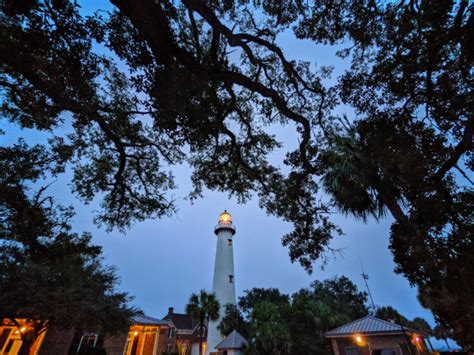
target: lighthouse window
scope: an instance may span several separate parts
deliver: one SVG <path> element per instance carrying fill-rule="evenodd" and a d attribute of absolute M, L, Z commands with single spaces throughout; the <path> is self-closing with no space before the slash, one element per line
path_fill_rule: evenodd
<path fill-rule="evenodd" d="M 229 282 L 232 283 L 233 283 L 233 280 L 234 276 L 233 275 L 229 275 Z"/>
<path fill-rule="evenodd" d="M 230 247 L 232 244 L 232 239 L 227 239 L 227 243 Z"/>

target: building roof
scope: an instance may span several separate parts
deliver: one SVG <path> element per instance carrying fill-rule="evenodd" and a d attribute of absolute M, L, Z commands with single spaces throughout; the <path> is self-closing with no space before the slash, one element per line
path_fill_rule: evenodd
<path fill-rule="evenodd" d="M 170 307 L 169 310 L 168 314 L 163 318 L 163 321 L 171 321 L 176 329 L 181 330 L 187 330 L 192 331 L 195 327 L 196 325 L 192 318 L 188 315 L 187 314 L 175 313 L 172 307 Z"/>
<path fill-rule="evenodd" d="M 248 343 L 246 339 L 239 333 L 235 330 L 233 330 L 229 335 L 216 346 L 216 349 L 222 349 L 220 350 L 231 349 L 240 349 L 244 346 L 248 345 Z"/>
<path fill-rule="evenodd" d="M 169 325 L 169 322 L 155 318 L 143 314 L 140 314 L 136 315 L 131 318 L 131 322 L 134 324 L 151 325 Z"/>
<path fill-rule="evenodd" d="M 338 337 L 349 336 L 357 333 L 358 334 L 368 335 L 373 334 L 373 335 L 380 334 L 400 334 L 417 332 L 418 333 L 423 333 L 409 328 L 400 326 L 400 325 L 393 323 L 368 315 L 364 317 L 336 328 L 325 333 L 325 336 L 329 338 L 334 337 Z"/>

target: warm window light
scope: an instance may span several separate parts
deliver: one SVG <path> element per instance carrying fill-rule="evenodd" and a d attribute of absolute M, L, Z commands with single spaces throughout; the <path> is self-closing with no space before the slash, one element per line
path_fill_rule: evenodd
<path fill-rule="evenodd" d="M 225 210 L 224 212 L 220 214 L 219 221 L 219 223 L 232 223 L 232 219 L 230 214 Z"/>
<path fill-rule="evenodd" d="M 20 329 L 15 331 L 14 334 L 24 333 L 27 329 L 26 327 L 21 327 Z"/>

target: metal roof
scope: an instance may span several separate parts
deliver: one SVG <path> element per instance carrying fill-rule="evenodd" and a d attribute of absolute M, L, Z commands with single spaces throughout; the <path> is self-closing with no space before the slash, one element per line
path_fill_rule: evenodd
<path fill-rule="evenodd" d="M 331 337 L 348 336 L 356 333 L 359 334 L 366 334 L 364 335 L 385 333 L 394 334 L 400 334 L 418 332 L 410 328 L 400 326 L 400 325 L 376 318 L 370 315 L 364 317 L 336 328 L 325 333 L 325 337 Z"/>
<path fill-rule="evenodd" d="M 151 325 L 169 325 L 168 321 L 159 319 L 144 315 L 145 314 L 140 314 L 133 316 L 131 319 L 132 324 Z"/>
<path fill-rule="evenodd" d="M 216 349 L 240 349 L 248 344 L 247 340 L 239 333 L 235 330 L 233 330 L 229 335 L 216 346 Z"/>

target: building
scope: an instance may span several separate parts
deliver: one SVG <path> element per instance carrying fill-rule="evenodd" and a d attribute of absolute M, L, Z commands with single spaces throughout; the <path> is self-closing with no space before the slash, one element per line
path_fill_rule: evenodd
<path fill-rule="evenodd" d="M 165 341 L 170 327 L 167 321 L 161 320 L 144 315 L 138 315 L 133 318 L 128 334 L 124 334 L 115 336 L 106 336 L 103 345 L 107 355 L 118 355 L 122 354 L 127 355 L 137 355 L 141 354 L 146 355 L 157 355 L 163 353 L 165 350 Z"/>
<path fill-rule="evenodd" d="M 3 319 L 0 325 L 0 354 L 18 354 L 24 345 L 24 339 L 32 335 L 28 334 L 30 329 L 34 324 L 23 318 L 19 318 L 13 320 L 7 319 Z M 45 338 L 45 332 L 42 332 L 33 342 L 29 351 L 33 354 L 37 354 Z"/>
<path fill-rule="evenodd" d="M 166 351 L 166 340 L 170 326 L 168 322 L 144 315 L 137 315 L 131 319 L 131 324 L 128 332 L 112 335 L 104 335 L 92 332 L 78 333 L 74 329 L 64 330 L 52 327 L 38 336 L 31 346 L 30 355 L 40 354 L 45 355 L 88 353 L 114 355 L 160 355 Z M 17 355 L 24 346 L 33 322 L 25 319 L 15 319 L 15 323 L 9 320 L 4 320 L 0 326 L 0 354 Z"/>
<path fill-rule="evenodd" d="M 408 355 L 428 354 L 429 352 L 426 342 L 426 336 L 423 332 L 412 329 L 368 315 L 362 318 L 346 324 L 325 333 L 325 337 L 331 339 L 333 351 L 335 355 Z"/>
<path fill-rule="evenodd" d="M 165 349 L 167 353 L 175 353 L 181 355 L 194 355 L 199 354 L 200 332 L 199 326 L 188 314 L 174 313 L 174 308 L 170 307 L 167 314 L 163 319 L 165 321 L 169 324 L 169 328 L 167 337 L 165 340 Z M 203 346 L 205 346 L 207 334 L 206 325 L 203 330 Z"/>
<path fill-rule="evenodd" d="M 233 259 L 233 240 L 236 230 L 233 224 L 231 215 L 226 210 L 220 215 L 218 223 L 214 231 L 217 237 L 216 246 L 216 251 L 212 292 L 215 294 L 220 304 L 220 317 L 218 320 L 209 322 L 207 338 L 207 346 L 206 355 L 218 353 L 216 347 L 223 339 L 218 327 L 220 320 L 224 314 L 226 304 L 236 304 L 234 264 Z"/>
<path fill-rule="evenodd" d="M 215 348 L 223 355 L 242 355 L 242 348 L 248 345 L 247 341 L 241 334 L 234 330 L 223 340 Z"/>

